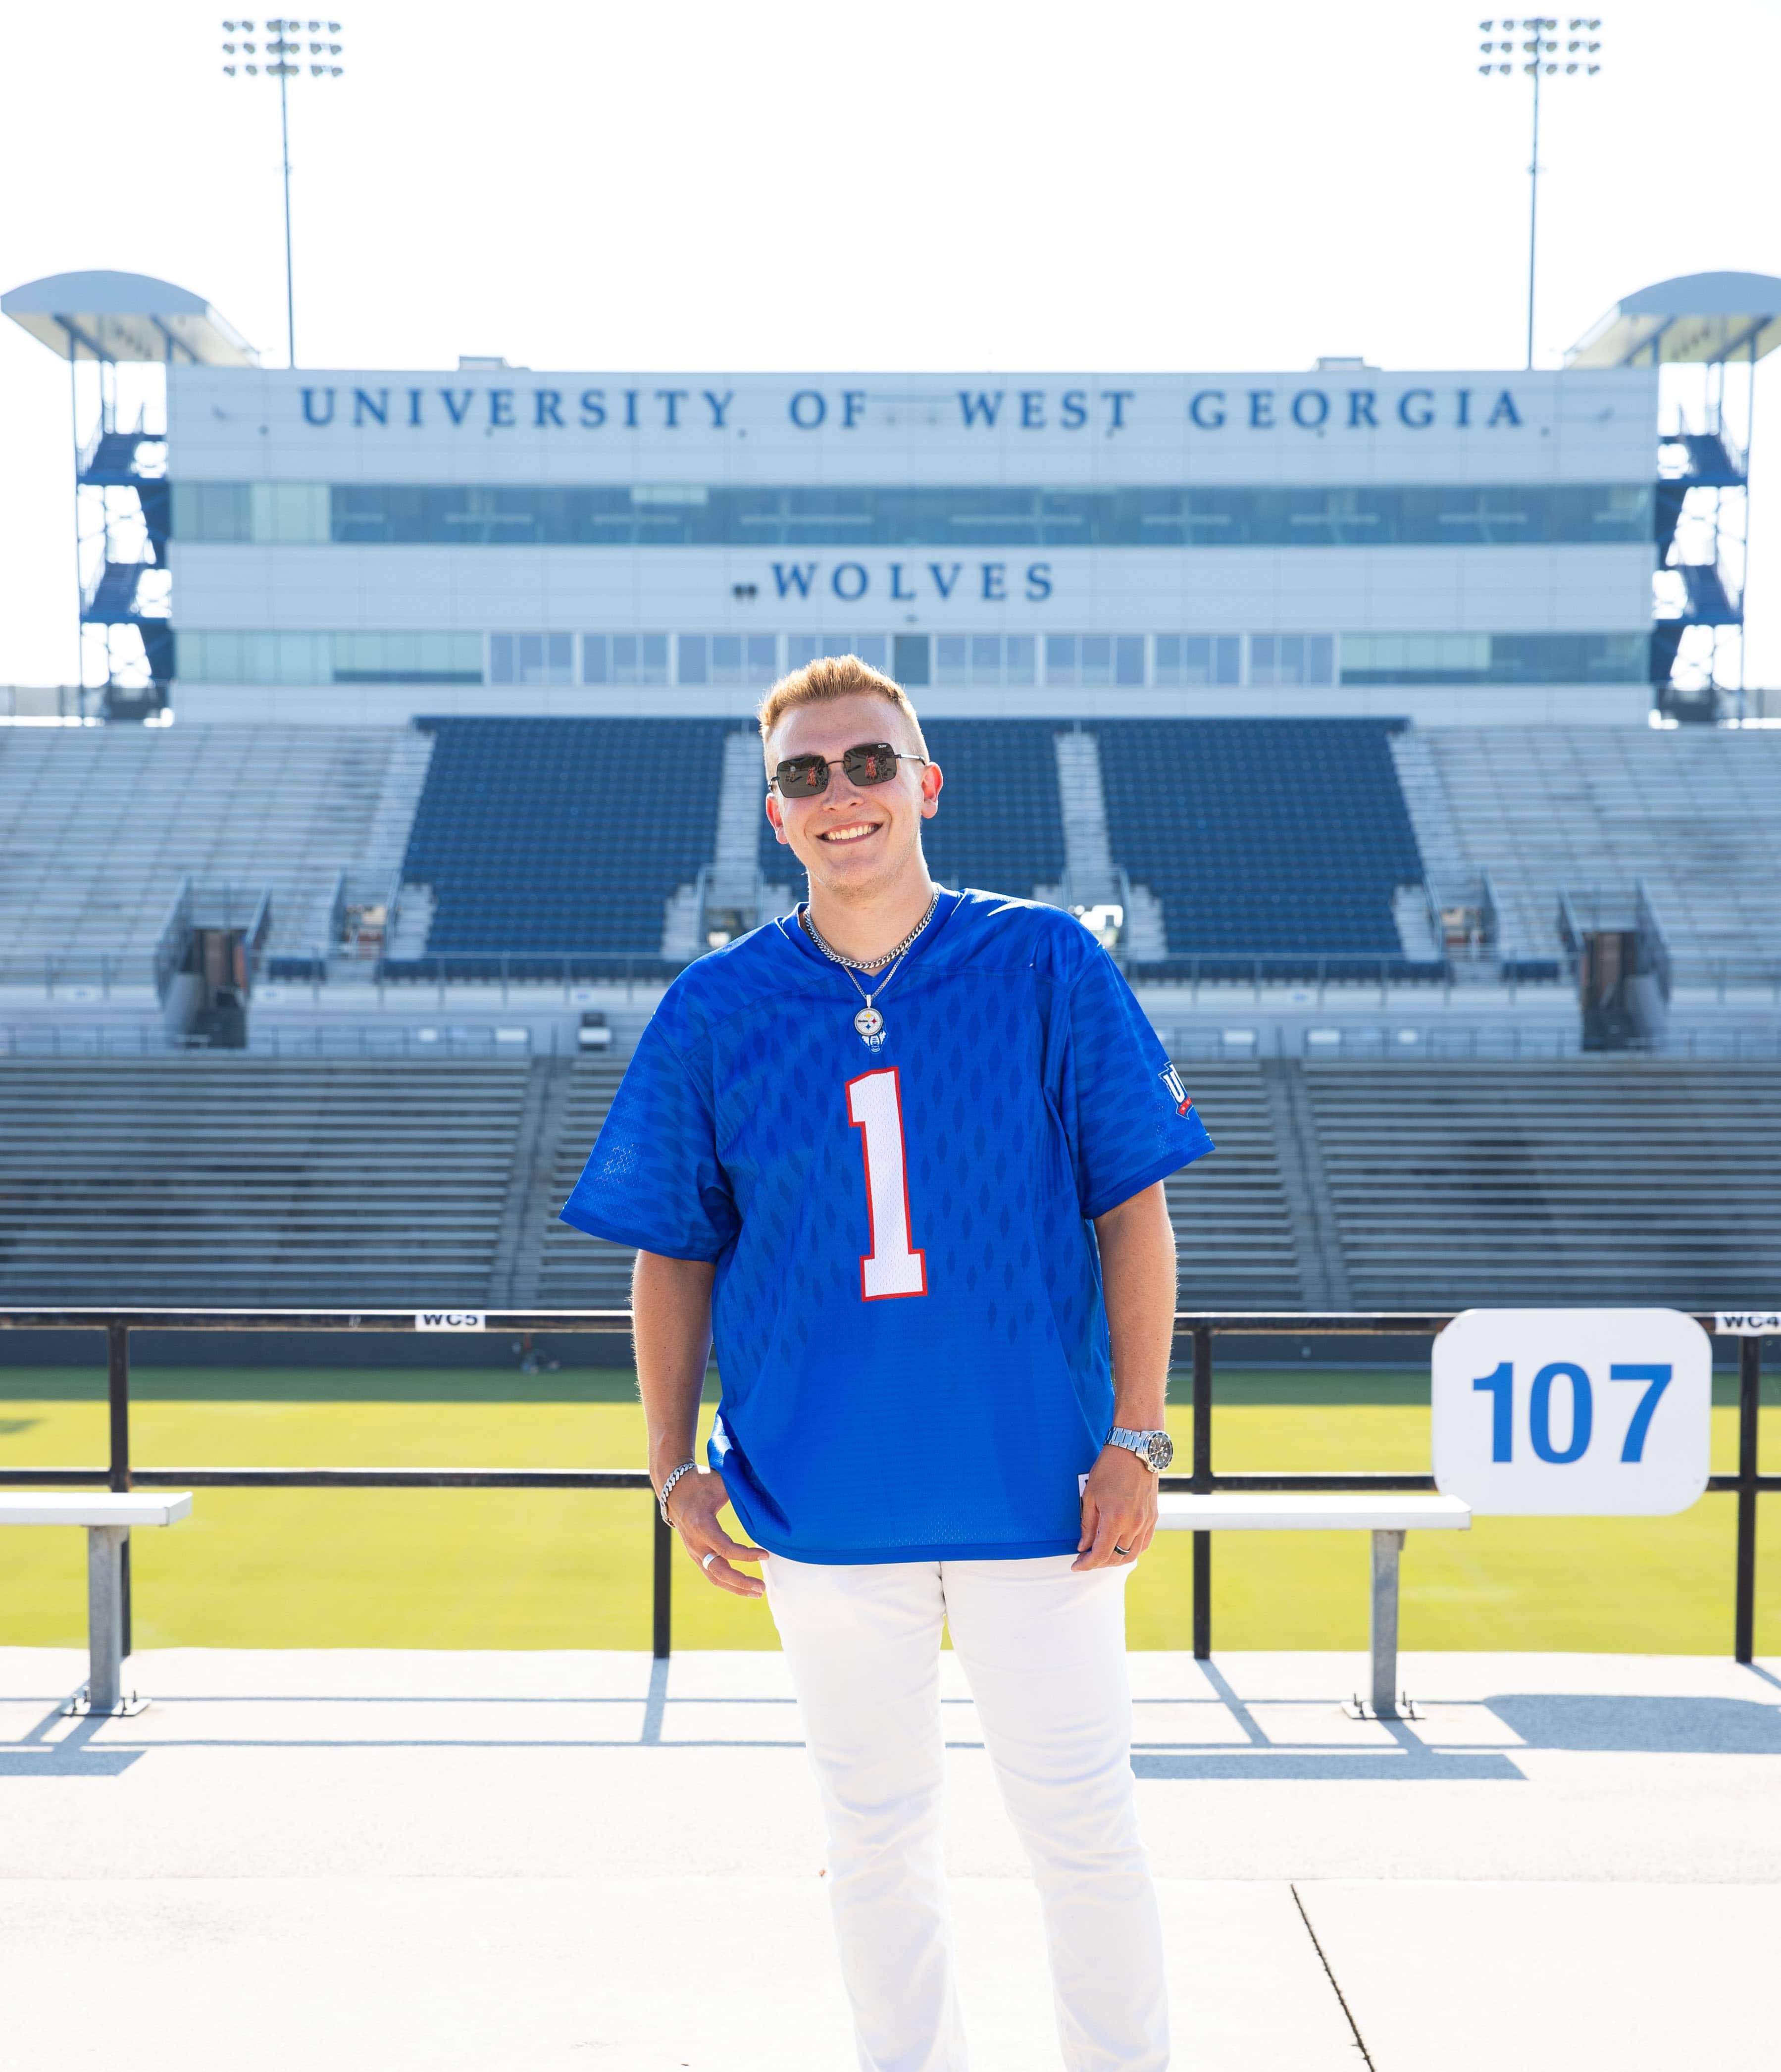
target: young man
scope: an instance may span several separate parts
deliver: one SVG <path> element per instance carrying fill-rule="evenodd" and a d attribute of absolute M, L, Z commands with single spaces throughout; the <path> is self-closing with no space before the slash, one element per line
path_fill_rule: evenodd
<path fill-rule="evenodd" d="M 809 876 L 808 905 L 693 964 L 673 985 L 647 1028 L 564 1219 L 638 1251 L 634 1287 L 635 1348 L 653 1479 L 668 1522 L 717 1588 L 767 1598 L 784 1647 L 829 1829 L 831 1905 L 864 2072 L 960 2072 L 965 2063 L 947 1927 L 940 1829 L 943 1755 L 937 1661 L 944 1622 L 969 1684 L 1000 1790 L 1031 1861 L 1043 1909 L 1063 2060 L 1072 2072 L 1159 2072 L 1169 2054 L 1158 1915 L 1134 1819 L 1123 1585 L 1154 1531 L 1176 1272 L 1162 1179 L 1212 1148 L 1180 1082 L 1110 958 L 1072 916 L 1023 901 L 934 886 L 920 845 L 944 782 L 902 689 L 851 656 L 817 662 L 778 683 L 760 708 L 770 822 Z M 714 1334 L 722 1392 L 706 1466 L 692 1454 L 702 1383 Z M 718 1523 L 730 1503 L 747 1541 Z"/>

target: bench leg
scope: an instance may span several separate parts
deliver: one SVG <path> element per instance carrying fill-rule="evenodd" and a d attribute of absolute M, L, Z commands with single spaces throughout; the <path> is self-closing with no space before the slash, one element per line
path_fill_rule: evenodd
<path fill-rule="evenodd" d="M 1375 1530 L 1372 1534 L 1371 1610 L 1371 1701 L 1372 1712 L 1380 1718 L 1397 1717 L 1399 1704 L 1396 1682 L 1400 1558 L 1405 1536 L 1402 1530 Z"/>
<path fill-rule="evenodd" d="M 86 1709 L 94 1713 L 116 1712 L 122 1707 L 121 1679 L 124 1610 L 124 1552 L 129 1536 L 128 1527 L 114 1526 L 88 1527 L 89 1676 Z"/>

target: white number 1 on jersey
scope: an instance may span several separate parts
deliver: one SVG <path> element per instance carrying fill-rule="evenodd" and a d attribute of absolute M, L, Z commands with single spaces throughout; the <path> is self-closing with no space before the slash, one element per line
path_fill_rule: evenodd
<path fill-rule="evenodd" d="M 860 1261 L 862 1301 L 926 1294 L 924 1252 L 912 1249 L 907 1165 L 898 1071 L 895 1067 L 870 1072 L 847 1083 L 849 1122 L 861 1131 L 872 1248 Z"/>

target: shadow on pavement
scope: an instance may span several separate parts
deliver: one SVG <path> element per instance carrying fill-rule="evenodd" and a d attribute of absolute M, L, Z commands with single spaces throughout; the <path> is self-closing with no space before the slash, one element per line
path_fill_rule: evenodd
<path fill-rule="evenodd" d="M 47 1743 L 32 1750 L 0 1749 L 0 1779 L 24 1777 L 115 1777 L 138 1762 L 144 1750 L 88 1747 Z"/>
<path fill-rule="evenodd" d="M 1507 1756 L 1490 1753 L 1448 1754 L 1415 1747 L 1397 1753 L 1259 1750 L 1252 1753 L 1133 1752 L 1133 1769 L 1140 1780 L 1376 1782 L 1525 1781 L 1524 1774 Z"/>
<path fill-rule="evenodd" d="M 1590 1753 L 1713 1753 L 1781 1754 L 1781 1705 L 1736 1698 L 1561 1694 L 1517 1694 L 1487 1697 L 1482 1703 L 1530 1747 Z"/>

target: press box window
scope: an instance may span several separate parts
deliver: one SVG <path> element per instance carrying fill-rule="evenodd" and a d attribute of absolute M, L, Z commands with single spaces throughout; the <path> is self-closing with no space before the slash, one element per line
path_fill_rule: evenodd
<path fill-rule="evenodd" d="M 1031 686 L 1036 676 L 1036 640 L 1032 635 L 977 635 L 936 636 L 934 652 L 936 682 L 944 685 L 969 687 Z"/>
<path fill-rule="evenodd" d="M 1084 688 L 1104 688 L 1111 684 L 1113 671 L 1113 641 L 1109 635 L 1084 635 L 1080 639 L 1080 672 L 1079 680 Z"/>
<path fill-rule="evenodd" d="M 890 643 L 882 635 L 845 634 L 806 635 L 788 635 L 786 668 L 788 672 L 801 668 L 816 660 L 853 656 L 870 668 L 883 672 L 887 667 Z"/>
<path fill-rule="evenodd" d="M 333 680 L 332 641 L 327 634 L 222 631 L 180 631 L 176 635 L 178 677 L 187 682 L 319 684 Z"/>
<path fill-rule="evenodd" d="M 1144 681 L 1144 642 L 1142 635 L 1113 636 L 1105 635 L 1049 635 L 1046 636 L 1046 680 L 1048 684 L 1063 687 L 1108 688 L 1115 684 L 1141 685 Z"/>
<path fill-rule="evenodd" d="M 375 632 L 331 635 L 331 674 L 335 683 L 394 683 L 479 684 L 484 680 L 482 637 L 476 634 Z"/>
<path fill-rule="evenodd" d="M 896 681 L 905 689 L 925 688 L 930 684 L 930 636 L 923 635 L 899 635 L 894 636 L 892 673 Z"/>
<path fill-rule="evenodd" d="M 611 635 L 612 682 L 618 687 L 666 685 L 668 681 L 668 636 L 664 633 Z"/>
<path fill-rule="evenodd" d="M 261 483 L 177 483 L 172 485 L 172 536 L 195 543 L 326 544 L 331 540 L 331 493 L 327 485 Z"/>
<path fill-rule="evenodd" d="M 1330 635 L 1253 635 L 1251 639 L 1249 683 L 1257 687 L 1286 688 L 1331 685 L 1334 680 L 1334 639 Z"/>
<path fill-rule="evenodd" d="M 586 634 L 582 637 L 582 682 L 589 685 L 627 687 L 666 685 L 669 680 L 668 665 L 669 637 L 665 634 L 625 635 Z"/>
<path fill-rule="evenodd" d="M 256 541 L 284 544 L 323 544 L 331 541 L 331 494 L 327 485 L 258 483 L 250 485 L 251 537 Z"/>
<path fill-rule="evenodd" d="M 1158 688 L 1203 688 L 1238 685 L 1240 682 L 1241 642 L 1240 635 L 1157 635 L 1154 642 L 1154 682 Z"/>
<path fill-rule="evenodd" d="M 475 684 L 483 681 L 481 635 L 443 633 L 335 633 L 213 631 L 177 635 L 178 675 L 184 680 L 269 684 L 411 683 Z"/>
<path fill-rule="evenodd" d="M 677 638 L 677 681 L 682 685 L 694 686 L 710 684 L 727 687 L 763 687 L 771 683 L 777 674 L 777 635 L 693 635 L 681 634 Z"/>
<path fill-rule="evenodd" d="M 771 634 L 745 635 L 724 635 L 710 637 L 710 680 L 716 684 L 731 686 L 764 686 L 771 684 L 778 673 L 778 637 Z"/>
<path fill-rule="evenodd" d="M 565 633 L 545 634 L 492 634 L 489 641 L 489 680 L 492 683 L 534 686 L 574 684 L 573 635 Z"/>
<path fill-rule="evenodd" d="M 1401 684 L 1471 684 L 1642 680 L 1648 660 L 1648 637 L 1642 634 L 1539 634 L 1346 635 L 1342 638 L 1342 680 L 1345 684 L 1386 686 Z"/>

